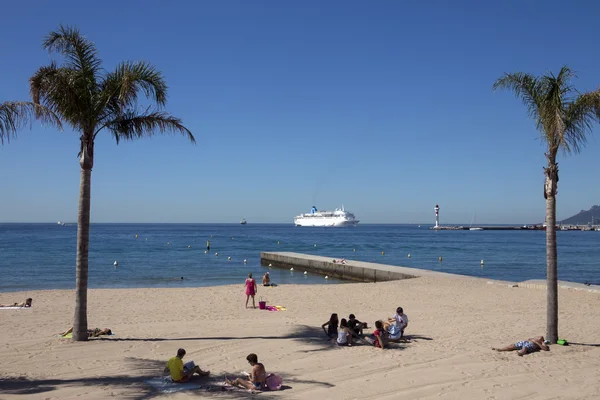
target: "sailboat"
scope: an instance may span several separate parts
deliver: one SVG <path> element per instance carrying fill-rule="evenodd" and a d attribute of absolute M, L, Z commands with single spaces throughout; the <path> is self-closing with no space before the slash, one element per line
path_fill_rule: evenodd
<path fill-rule="evenodd" d="M 483 229 L 484 228 L 478 227 L 472 227 L 473 223 L 476 219 L 476 213 L 475 213 L 472 219 L 471 224 L 469 230 L 472 231 L 482 231 Z"/>

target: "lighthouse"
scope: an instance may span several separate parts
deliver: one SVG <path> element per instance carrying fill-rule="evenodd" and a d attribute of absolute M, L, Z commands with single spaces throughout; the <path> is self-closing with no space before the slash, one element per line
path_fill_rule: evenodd
<path fill-rule="evenodd" d="M 435 211 L 435 225 L 434 229 L 439 229 L 439 206 L 440 205 L 436 204 L 434 209 Z"/>

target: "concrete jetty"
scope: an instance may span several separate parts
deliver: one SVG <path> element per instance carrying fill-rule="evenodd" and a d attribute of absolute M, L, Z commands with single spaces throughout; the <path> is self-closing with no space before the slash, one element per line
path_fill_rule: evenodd
<path fill-rule="evenodd" d="M 305 271 L 316 274 L 333 277 L 344 280 L 364 282 L 379 282 L 399 280 L 430 276 L 437 277 L 482 280 L 488 283 L 516 288 L 546 289 L 546 280 L 530 280 L 522 282 L 514 282 L 497 280 L 412 268 L 351 260 L 345 260 L 345 263 L 340 263 L 338 258 L 334 264 L 334 258 L 290 252 L 261 252 L 261 265 L 287 269 L 293 268 L 301 274 Z M 595 284 L 586 284 L 564 281 L 558 281 L 558 289 L 564 289 L 600 293 L 600 286 Z"/>
<path fill-rule="evenodd" d="M 312 273 L 348 280 L 364 282 L 378 282 L 398 280 L 416 278 L 422 276 L 464 277 L 464 276 L 420 269 L 388 265 L 351 260 L 345 260 L 345 263 L 338 261 L 334 263 L 334 258 L 305 254 L 289 252 L 261 252 L 261 265 L 287 269 L 293 268 L 297 271 L 301 273 L 305 271 Z"/>

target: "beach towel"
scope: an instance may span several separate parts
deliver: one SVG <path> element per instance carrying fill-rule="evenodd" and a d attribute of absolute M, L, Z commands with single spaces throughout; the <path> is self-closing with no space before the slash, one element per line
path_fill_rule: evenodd
<path fill-rule="evenodd" d="M 285 307 L 279 306 L 267 306 L 264 308 L 268 311 L 286 311 L 287 309 Z"/>
<path fill-rule="evenodd" d="M 33 307 L 27 307 L 11 306 L 2 306 L 4 307 L 0 307 L 0 309 L 30 309 Z"/>
<path fill-rule="evenodd" d="M 167 376 L 168 377 L 162 377 L 154 378 L 144 381 L 147 384 L 151 386 L 158 391 L 162 393 L 172 393 L 187 390 L 196 390 L 201 388 L 200 384 L 191 383 L 176 383 L 172 382 L 171 378 Z"/>

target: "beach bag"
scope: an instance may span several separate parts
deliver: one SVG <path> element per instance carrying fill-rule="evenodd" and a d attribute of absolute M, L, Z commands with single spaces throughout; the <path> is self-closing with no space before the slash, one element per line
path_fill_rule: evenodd
<path fill-rule="evenodd" d="M 282 377 L 275 374 L 268 374 L 265 381 L 266 385 L 267 386 L 269 390 L 275 391 L 276 390 L 280 390 L 282 385 Z"/>

